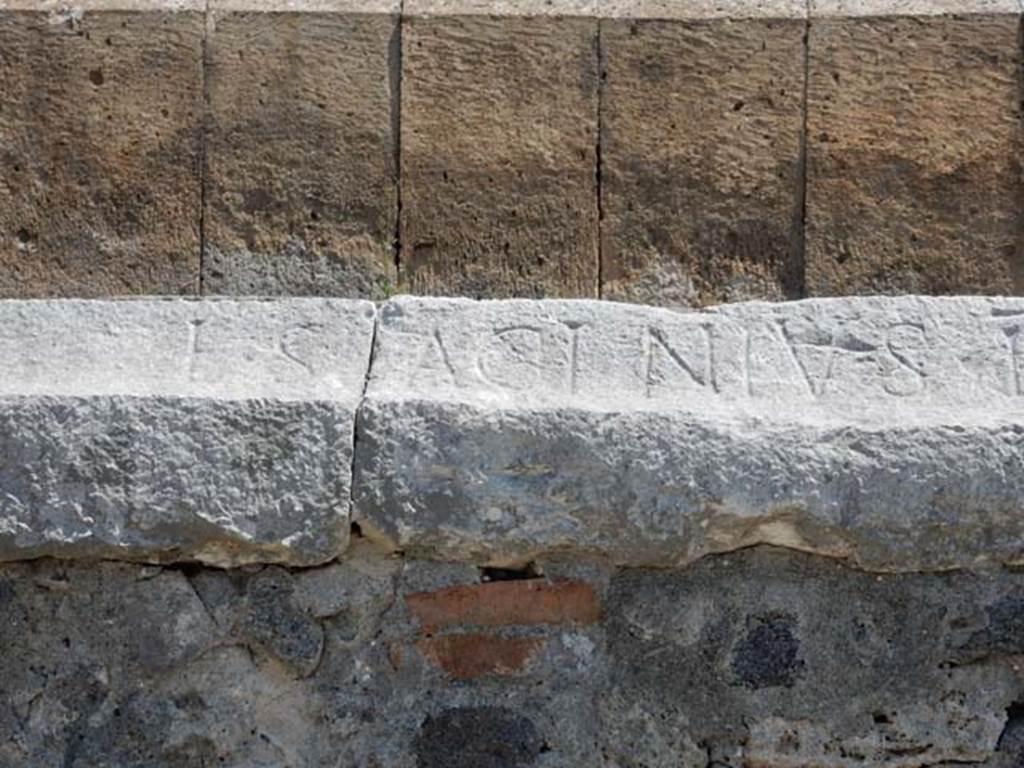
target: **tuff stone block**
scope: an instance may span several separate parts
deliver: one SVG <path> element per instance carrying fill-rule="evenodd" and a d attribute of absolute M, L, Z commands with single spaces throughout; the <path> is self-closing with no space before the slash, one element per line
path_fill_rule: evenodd
<path fill-rule="evenodd" d="M 1021 249 L 1021 204 L 1022 200 L 1020 102 L 1020 6 L 1009 0 L 898 4 L 814 0 L 811 5 L 807 118 L 807 171 L 806 286 L 808 295 L 864 293 L 1017 293 L 1024 289 L 1024 253 Z"/>
<path fill-rule="evenodd" d="M 265 561 L 307 565 L 335 557 L 347 543 L 353 423 L 368 364 L 375 308 L 369 302 L 312 300 L 248 301 L 9 302 L 0 304 L 0 345 L 7 369 L 0 388 L 0 561 L 52 555 L 63 557 L 112 557 L 152 561 L 198 560 L 223 566 Z"/>
<path fill-rule="evenodd" d="M 801 144 L 806 17 L 805 3 L 791 0 L 755 4 L 724 4 L 690 0 L 674 4 L 647 0 L 608 3 L 601 24 L 603 90 L 601 100 L 602 297 L 668 306 L 691 306 L 754 298 L 782 299 L 797 296 L 801 288 L 803 263 L 799 250 L 802 209 Z"/>
<path fill-rule="evenodd" d="M 159 3 L 146 0 L 85 0 L 70 5 L 53 1 L 3 0 L 0 4 L 0 296 L 96 296 L 130 294 L 186 294 L 198 291 L 200 233 L 203 3 L 193 0 Z"/>
<path fill-rule="evenodd" d="M 577 14 L 594 12 L 589 3 L 510 2 L 492 7 L 484 3 L 413 0 L 405 4 L 403 20 L 401 162 L 402 192 L 401 235 L 401 279 L 403 288 L 415 293 L 484 296 L 596 296 L 598 212 L 596 184 L 597 106 L 597 21 Z"/>
<path fill-rule="evenodd" d="M 766 542 L 850 559 L 870 569 L 910 570 L 1024 562 L 1024 527 L 1020 515 L 1024 484 L 1024 301 L 1013 299 L 874 298 L 738 304 L 686 313 L 597 302 L 471 301 L 401 298 L 382 306 L 371 379 L 360 413 L 355 475 L 356 514 L 362 527 L 406 552 L 495 566 L 523 563 L 539 554 L 564 549 L 602 555 L 625 565 L 670 565 L 690 562 L 707 554 Z"/>
<path fill-rule="evenodd" d="M 208 51 L 209 126 L 206 159 L 204 292 L 214 294 L 326 295 L 354 298 L 383 298 L 396 283 L 394 245 L 397 211 L 397 0 L 304 0 L 300 3 L 277 0 L 211 0 Z"/>

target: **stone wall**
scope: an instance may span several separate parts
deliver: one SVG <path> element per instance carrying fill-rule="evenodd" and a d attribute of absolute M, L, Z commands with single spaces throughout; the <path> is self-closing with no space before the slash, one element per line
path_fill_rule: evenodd
<path fill-rule="evenodd" d="M 1024 298 L 927 298 L 936 294 L 1012 294 L 1024 292 L 1022 121 L 1023 6 L 1016 0 L 146 0 L 0 0 L 0 297 L 0 489 L 0 768 L 583 768 L 1014 768 L 1024 756 Z M 482 302 L 429 296 L 615 299 Z"/>
<path fill-rule="evenodd" d="M 47 559 L 0 566 L 0 637 L 3 641 L 0 764 L 89 768 L 232 766 L 373 766 L 381 768 L 678 767 L 924 766 L 1010 768 L 1024 759 L 1021 658 L 1024 653 L 1024 576 L 1009 570 L 877 575 L 825 558 L 765 547 L 712 557 L 677 571 L 620 568 L 574 559 L 545 559 L 518 573 L 385 554 L 360 539 L 339 562 L 300 571 L 261 565 L 227 571 L 204 567 L 65 562 Z"/>
<path fill-rule="evenodd" d="M 4 374 L 0 385 L 0 766 L 341 766 L 416 768 L 729 767 L 1016 766 L 1024 759 L 1024 342 L 1024 300 L 1005 298 L 860 298 L 741 304 L 684 313 L 604 302 L 502 301 L 400 297 L 384 303 L 325 299 L 0 301 Z"/>
<path fill-rule="evenodd" d="M 147 294 L 324 295 L 381 299 L 397 292 L 470 296 L 601 297 L 669 306 L 696 306 L 750 298 L 778 299 L 866 293 L 1018 293 L 1024 288 L 1021 163 L 1021 8 L 1017 0 L 670 2 L 654 0 L 86 0 L 69 6 L 53 0 L 1 0 L 0 28 L 0 294 L 11 297 Z"/>

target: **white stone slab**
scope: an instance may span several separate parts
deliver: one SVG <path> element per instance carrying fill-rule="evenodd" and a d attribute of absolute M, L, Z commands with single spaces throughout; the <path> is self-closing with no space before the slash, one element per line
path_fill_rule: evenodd
<path fill-rule="evenodd" d="M 0 301 L 0 560 L 44 555 L 114 557 L 153 561 L 194 560 L 225 566 L 257 561 L 308 564 L 329 560 L 347 544 L 354 414 L 364 386 L 374 322 L 374 306 L 368 302 L 316 299 L 187 301 L 178 299 L 125 301 Z"/>
<path fill-rule="evenodd" d="M 443 300 L 399 298 L 381 307 L 370 385 L 361 412 L 355 477 L 357 514 L 365 528 L 406 550 L 499 564 L 565 548 L 593 552 L 621 563 L 667 565 L 689 562 L 707 553 L 767 542 L 852 559 L 864 567 L 896 570 L 1024 561 L 1024 300 L 987 298 L 860 298 L 741 304 L 689 313 L 597 302 Z"/>

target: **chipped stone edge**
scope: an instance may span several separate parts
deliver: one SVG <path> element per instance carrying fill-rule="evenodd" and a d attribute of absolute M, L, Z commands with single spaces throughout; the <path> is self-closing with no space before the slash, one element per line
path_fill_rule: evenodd
<path fill-rule="evenodd" d="M 209 0 L 208 10 L 210 15 L 216 17 L 238 14 L 291 15 L 291 14 L 350 15 L 396 16 L 401 13 L 402 0 Z"/>
<path fill-rule="evenodd" d="M 831 20 L 881 18 L 938 18 L 961 17 L 989 17 L 1021 14 L 1024 4 L 1015 0 L 808 0 L 811 19 L 826 19 Z"/>
<path fill-rule="evenodd" d="M 204 14 L 206 9 L 206 0 L 11 0 L 0 0 L 0 11 L 16 11 L 42 13 L 48 14 L 55 24 L 71 19 L 80 19 L 86 14 L 110 12 L 149 13 L 189 13 Z"/>

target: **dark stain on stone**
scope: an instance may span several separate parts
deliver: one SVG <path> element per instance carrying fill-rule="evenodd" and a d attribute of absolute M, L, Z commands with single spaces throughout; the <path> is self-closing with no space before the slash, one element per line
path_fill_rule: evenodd
<path fill-rule="evenodd" d="M 6 579 L 0 579 L 0 609 L 6 608 L 9 604 L 13 602 L 16 596 L 16 592 L 12 582 Z"/>
<path fill-rule="evenodd" d="M 748 617 L 746 635 L 735 648 L 732 661 L 732 670 L 742 684 L 753 689 L 776 687 L 792 687 L 803 668 L 803 661 L 799 659 L 800 643 L 794 631 L 795 619 L 789 614 L 774 613 L 769 615 Z"/>
<path fill-rule="evenodd" d="M 1006 709 L 1007 721 L 997 742 L 997 752 L 1003 760 L 999 765 L 1005 765 L 1017 768 L 1024 765 L 1024 702 L 1014 702 Z"/>
<path fill-rule="evenodd" d="M 504 707 L 481 706 L 451 708 L 437 715 L 428 716 L 415 740 L 415 748 L 418 768 L 525 768 L 534 764 L 544 745 L 532 721 Z"/>
<path fill-rule="evenodd" d="M 242 192 L 243 196 L 242 209 L 249 214 L 263 213 L 276 210 L 280 205 L 273 194 L 266 190 L 265 189 L 247 189 Z"/>

